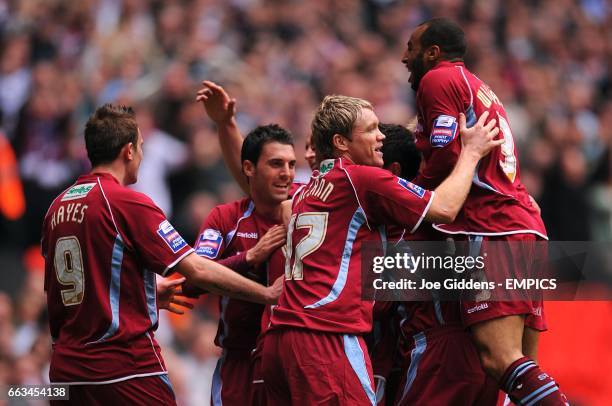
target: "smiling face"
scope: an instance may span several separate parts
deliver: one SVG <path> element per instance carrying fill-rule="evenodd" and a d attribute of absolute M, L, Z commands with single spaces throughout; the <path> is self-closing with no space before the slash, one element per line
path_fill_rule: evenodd
<path fill-rule="evenodd" d="M 421 42 L 421 37 L 423 33 L 428 27 L 425 25 L 421 25 L 412 33 L 402 56 L 402 62 L 410 72 L 409 82 L 413 90 L 417 91 L 421 80 L 425 74 L 430 69 L 426 66 L 425 55 L 425 50 L 422 49 Z"/>
<path fill-rule="evenodd" d="M 276 204 L 281 202 L 287 200 L 289 191 L 295 175 L 295 167 L 296 159 L 293 146 L 276 142 L 269 142 L 263 145 L 258 161 L 254 164 L 248 160 L 243 162 L 243 170 L 249 179 L 250 193 L 254 200 L 269 204 Z"/>
<path fill-rule="evenodd" d="M 357 120 L 355 121 L 350 141 L 347 139 L 345 156 L 350 159 L 355 164 L 380 167 L 384 164 L 382 151 L 383 141 L 385 138 L 384 134 L 378 129 L 379 121 L 374 111 L 368 108 L 363 108 Z"/>

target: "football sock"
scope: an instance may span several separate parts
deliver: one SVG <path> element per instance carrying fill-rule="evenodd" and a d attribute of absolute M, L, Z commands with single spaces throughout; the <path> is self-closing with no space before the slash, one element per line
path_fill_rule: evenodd
<path fill-rule="evenodd" d="M 510 398 L 516 405 L 527 406 L 547 406 L 560 405 L 564 406 L 569 405 L 565 396 L 560 390 L 558 385 L 553 378 L 546 373 L 542 371 L 536 363 L 528 357 L 522 357 L 511 364 L 507 369 L 502 378 L 500 385 L 502 390 L 506 392 Z"/>

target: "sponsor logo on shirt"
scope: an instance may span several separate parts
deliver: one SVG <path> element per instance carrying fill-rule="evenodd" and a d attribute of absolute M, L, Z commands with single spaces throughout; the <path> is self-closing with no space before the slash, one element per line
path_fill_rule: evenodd
<path fill-rule="evenodd" d="M 173 227 L 168 220 L 165 220 L 159 224 L 157 232 L 159 236 L 163 239 L 173 252 L 176 253 L 180 250 L 187 245 L 185 241 L 179 233 Z"/>
<path fill-rule="evenodd" d="M 78 199 L 86 197 L 88 193 L 92 190 L 96 183 L 89 183 L 85 184 L 81 184 L 73 186 L 65 193 L 61 199 L 61 201 L 66 201 Z"/>
<path fill-rule="evenodd" d="M 470 314 L 475 312 L 484 310 L 488 308 L 488 303 L 484 303 L 475 306 L 467 310 L 467 313 Z"/>
<path fill-rule="evenodd" d="M 254 232 L 237 232 L 236 234 L 238 237 L 250 239 L 258 239 L 258 233 Z"/>
<path fill-rule="evenodd" d="M 406 180 L 398 177 L 398 182 L 400 186 L 401 186 L 413 194 L 420 198 L 423 198 L 425 193 L 425 189 Z"/>
<path fill-rule="evenodd" d="M 439 115 L 434 121 L 430 137 L 430 144 L 434 147 L 443 147 L 451 142 L 456 137 L 458 128 L 458 124 L 456 118 L 452 116 L 444 115 Z"/>
<path fill-rule="evenodd" d="M 196 249 L 196 254 L 210 259 L 214 259 L 218 256 L 222 243 L 223 239 L 222 235 L 219 231 L 212 229 L 205 229 L 200 235 Z"/>
<path fill-rule="evenodd" d="M 332 159 L 326 159 L 321 162 L 319 170 L 322 175 L 326 174 L 327 173 L 333 168 L 334 164 L 334 160 Z"/>

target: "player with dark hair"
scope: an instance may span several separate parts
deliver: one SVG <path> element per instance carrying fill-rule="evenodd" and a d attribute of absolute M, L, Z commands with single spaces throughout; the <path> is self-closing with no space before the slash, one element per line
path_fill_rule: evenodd
<path fill-rule="evenodd" d="M 165 276 L 176 271 L 195 285 L 216 293 L 261 303 L 274 303 L 282 287 L 280 279 L 273 287 L 266 287 L 247 279 L 212 261 L 199 258 L 168 221 L 162 211 L 147 196 L 125 187 L 136 182 L 140 163 L 143 158 L 142 146 L 143 140 L 131 109 L 121 106 L 105 105 L 97 109 L 86 124 L 85 139 L 88 154 L 93 167 L 90 173 L 79 177 L 76 182 L 53 201 L 44 219 L 41 247 L 45 262 L 45 286 L 53 347 L 49 376 L 52 383 L 70 385 L 69 397 L 72 404 L 176 404 L 159 347 L 153 337 L 159 319 L 156 292 L 156 273 Z"/>
<path fill-rule="evenodd" d="M 496 405 L 498 395 L 497 385 L 481 368 L 477 352 L 469 334 L 463 329 L 458 303 L 450 301 L 441 301 L 432 295 L 431 300 L 399 303 L 377 301 L 374 308 L 374 326 L 370 351 L 376 384 L 378 404 L 410 405 L 423 403 L 442 404 L 456 403 L 461 404 Z M 386 137 L 383 143 L 384 168 L 399 176 L 411 181 L 417 176 L 421 160 L 420 152 L 416 148 L 414 134 L 404 126 L 382 123 L 379 127 Z M 414 235 L 396 227 L 387 227 L 388 255 L 408 249 L 406 241 L 433 241 L 441 239 L 443 235 L 426 222 Z M 431 364 L 425 373 L 417 367 Z"/>
<path fill-rule="evenodd" d="M 284 257 L 280 248 L 286 242 L 286 227 L 282 224 L 281 203 L 287 199 L 295 172 L 295 158 L 292 136 L 278 125 L 273 124 L 255 128 L 245 137 L 241 150 L 242 171 L 247 180 L 250 197 L 215 207 L 202 225 L 195 247 L 197 255 L 217 261 L 264 285 L 282 276 Z M 221 296 L 219 302 L 221 316 L 215 343 L 224 349 L 213 376 L 211 399 L 213 405 L 261 404 L 262 386 L 256 376 L 252 355 L 261 329 L 263 306 Z M 269 313 L 269 306 L 264 312 Z"/>
<path fill-rule="evenodd" d="M 400 335 L 400 322 L 405 314 L 405 305 L 397 302 L 376 301 L 373 310 L 373 319 L 372 330 L 365 338 L 372 364 L 377 405 L 392 404 L 400 378 L 400 374 L 402 365 L 399 345 Z M 381 150 L 383 155 L 383 167 L 394 175 L 410 181 L 416 176 L 421 160 L 420 154 L 416 148 L 413 133 L 404 125 L 379 123 L 379 129 L 385 136 Z M 418 230 L 429 227 L 429 223 L 421 225 L 415 234 L 411 234 L 401 227 L 393 226 L 386 227 L 387 245 L 387 255 L 406 235 L 413 236 L 422 233 Z"/>
<path fill-rule="evenodd" d="M 217 127 L 218 137 L 224 159 L 234 179 L 245 193 L 249 194 L 249 187 L 242 173 L 242 166 L 240 158 L 242 149 L 243 138 L 237 125 L 235 117 L 236 113 L 236 99 L 229 96 L 224 88 L 213 82 L 209 81 L 202 81 L 202 87 L 197 92 L 196 101 L 202 103 L 209 118 L 214 122 Z M 315 156 L 310 141 L 310 137 L 307 137 L 305 148 L 304 158 L 313 171 L 316 166 Z M 296 184 L 292 191 L 301 185 Z"/>
<path fill-rule="evenodd" d="M 463 154 L 451 176 L 434 193 L 421 188 L 384 170 L 381 149 L 384 136 L 378 128 L 378 120 L 368 101 L 344 96 L 328 96 L 321 103 L 312 122 L 312 139 L 321 170 L 314 172 L 308 185 L 294 195 L 291 219 L 288 228 L 284 290 L 272 316 L 270 330 L 265 338 L 262 366 L 269 405 L 303 405 L 327 403 L 356 405 L 376 403 L 372 370 L 362 336 L 371 330 L 373 302 L 361 301 L 361 246 L 364 241 L 382 241 L 381 226 L 385 224 L 399 224 L 414 232 L 423 220 L 451 222 L 467 194 L 477 160 L 500 141 L 491 141 L 496 133 L 488 131 L 495 123 L 483 125 L 488 115 L 481 117 L 477 131 L 464 134 L 465 148 L 473 152 Z"/>
<path fill-rule="evenodd" d="M 415 183 L 427 188 L 433 188 L 440 184 L 453 168 L 462 149 L 457 121 L 460 114 L 465 114 L 469 126 L 476 121 L 476 115 L 488 112 L 497 120 L 503 144 L 479 162 L 472 189 L 461 212 L 451 224 L 435 224 L 434 228 L 446 234 L 470 240 L 476 252 L 483 252 L 494 243 L 518 241 L 531 244 L 546 239 L 546 231 L 537 208 L 532 205 L 528 194 L 521 182 L 518 162 L 511 130 L 502 103 L 488 86 L 466 69 L 462 60 L 467 48 L 464 34 L 460 27 L 450 20 L 437 18 L 427 21 L 417 27 L 410 37 L 402 61 L 411 73 L 409 81 L 417 94 L 418 128 L 416 132 L 417 146 L 424 156 L 424 162 Z M 536 365 L 538 333 L 546 329 L 541 301 L 483 302 L 462 301 L 463 321 L 470 330 L 477 347 L 483 367 L 499 384 L 514 402 L 529 404 L 564 404 L 563 396 L 554 380 Z M 486 267 L 496 273 L 488 276 L 506 275 L 524 266 L 533 267 L 533 254 L 524 252 L 513 257 L 514 264 L 493 255 L 488 256 Z M 531 269 L 519 269 L 528 273 Z"/>
<path fill-rule="evenodd" d="M 421 160 L 420 154 L 416 147 L 413 133 L 403 125 L 382 123 L 378 125 L 380 130 L 385 136 L 382 147 L 383 159 L 384 163 L 383 168 L 388 170 L 394 174 L 407 180 L 411 180 L 417 175 Z"/>

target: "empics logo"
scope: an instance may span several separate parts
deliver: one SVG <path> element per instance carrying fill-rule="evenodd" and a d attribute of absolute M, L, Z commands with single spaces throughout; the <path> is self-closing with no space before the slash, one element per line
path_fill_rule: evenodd
<path fill-rule="evenodd" d="M 182 237 L 166 219 L 163 222 L 159 224 L 157 232 L 159 236 L 163 239 L 173 252 L 176 253 L 180 250 L 187 245 L 185 241 Z"/>
<path fill-rule="evenodd" d="M 212 229 L 205 229 L 201 234 L 198 240 L 196 248 L 196 254 L 210 259 L 214 259 L 218 256 L 222 243 L 223 239 L 222 235 L 219 231 Z"/>

